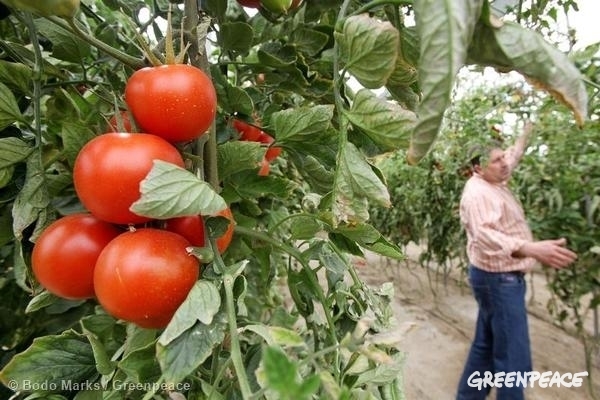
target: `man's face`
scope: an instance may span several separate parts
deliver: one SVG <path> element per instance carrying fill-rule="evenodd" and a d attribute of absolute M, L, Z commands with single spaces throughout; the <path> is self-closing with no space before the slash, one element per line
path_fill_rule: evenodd
<path fill-rule="evenodd" d="M 476 166 L 475 171 L 481 175 L 486 180 L 491 183 L 501 183 L 509 179 L 510 173 L 509 167 L 505 160 L 505 155 L 502 149 L 497 148 L 490 151 L 489 155 L 487 160 L 479 166 Z"/>

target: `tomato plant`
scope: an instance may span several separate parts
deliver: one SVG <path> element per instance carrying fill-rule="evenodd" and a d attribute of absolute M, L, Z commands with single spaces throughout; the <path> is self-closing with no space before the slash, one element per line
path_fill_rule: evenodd
<path fill-rule="evenodd" d="M 139 185 L 151 169 L 155 160 L 162 160 L 183 167 L 184 163 L 179 151 L 169 143 L 157 136 L 148 134 L 112 133 L 107 133 L 96 137 L 87 143 L 79 153 L 75 161 L 73 171 L 74 186 L 78 196 L 85 207 L 94 215 L 102 220 L 118 224 L 125 224 L 146 222 L 151 219 L 133 213 L 129 209 L 132 203 L 140 197 Z"/>
<path fill-rule="evenodd" d="M 123 233 L 109 243 L 99 255 L 94 274 L 94 283 L 97 299 L 106 311 L 117 318 L 132 322 L 144 328 L 162 328 L 170 321 L 175 312 L 199 277 L 199 261 L 187 252 L 190 243 L 180 235 L 168 231 L 150 228 L 144 228 Z"/>
<path fill-rule="evenodd" d="M 578 67 L 590 66 L 586 82 L 597 82 L 597 60 L 590 62 L 594 49 L 576 55 L 577 65 L 530 29 L 517 23 L 487 24 L 487 8 L 478 0 L 457 3 L 454 13 L 438 13 L 436 2 L 289 1 L 269 0 L 254 12 L 246 12 L 230 2 L 184 0 L 166 12 L 169 1 L 141 0 L 134 2 L 99 0 L 87 3 L 75 21 L 12 10 L 0 23 L 0 234 L 0 398 L 84 398 L 90 391 L 51 393 L 30 388 L 82 381 L 103 388 L 91 395 L 137 400 L 158 397 L 250 399 L 266 395 L 275 398 L 402 398 L 402 357 L 393 317 L 391 282 L 375 287 L 362 280 L 351 259 L 371 251 L 396 260 L 404 258 L 395 236 L 428 244 L 441 255 L 433 261 L 455 259 L 458 228 L 452 208 L 460 178 L 447 175 L 457 164 L 441 158 L 444 170 L 431 169 L 427 157 L 415 168 L 406 164 L 407 152 L 415 163 L 427 152 L 441 126 L 458 70 L 465 62 L 522 72 L 568 102 L 578 121 L 586 108 Z M 129 274 L 130 289 L 114 292 L 128 306 L 115 318 L 107 314 L 113 287 L 103 287 L 106 312 L 92 301 L 67 301 L 32 288 L 30 265 L 32 246 L 53 216 L 80 210 L 82 204 L 118 224 L 147 224 L 112 240 L 114 263 L 104 262 L 107 270 L 137 264 L 135 279 Z M 186 215 L 213 215 L 227 203 L 235 212 L 235 234 L 230 227 L 217 244 L 230 243 L 222 257 L 206 258 L 201 279 L 196 280 L 174 322 L 164 327 L 173 310 L 158 309 L 171 301 L 172 288 L 184 290 L 173 281 L 141 296 L 140 268 L 166 263 L 158 272 L 177 275 L 178 256 L 154 257 L 170 239 L 145 243 L 143 229 L 161 228 L 163 234 L 177 235 L 162 228 L 162 221 Z M 114 137 L 90 157 L 96 134 L 106 130 L 105 116 L 127 107 L 141 127 L 130 149 Z M 258 116 L 273 137 L 245 137 L 231 138 L 231 115 Z M 538 28 L 573 4 L 510 18 Z M 374 162 L 391 153 L 403 164 L 389 182 Z M 490 115 L 488 108 L 459 121 L 462 129 L 473 119 L 477 135 L 484 123 L 473 115 Z M 163 29 L 165 17 L 181 30 L 182 44 Z M 278 156 L 283 147 L 287 159 L 277 160 L 277 174 L 269 174 L 269 159 Z M 161 384 L 189 383 L 192 387 L 164 391 Z M 169 145 L 154 153 L 150 135 Z M 560 110 L 568 132 L 573 117 Z M 590 216 L 596 208 L 595 192 L 590 192 Z M 501 97 L 491 109 L 504 109 L 507 99 Z M 161 326 L 161 331 L 149 332 L 136 326 Z M 533 201 L 545 201 L 547 192 L 541 189 Z M 128 392 L 122 383 L 144 388 Z M 571 208 L 577 192 L 564 199 Z M 374 226 L 378 216 L 387 229 Z M 209 79 L 195 79 L 201 69 Z M 590 104 L 590 114 L 598 114 L 598 107 Z M 147 217 L 130 214 L 130 206 Z M 172 42 L 181 52 L 173 57 Z M 143 316 L 132 312 L 148 307 Z M 126 295 L 139 294 L 134 303 Z M 438 153 L 449 154 L 449 145 Z"/>
<path fill-rule="evenodd" d="M 109 242 L 122 232 L 113 225 L 100 220 L 89 214 L 74 214 L 60 218 L 47 227 L 36 241 L 32 253 L 32 269 L 35 277 L 42 286 L 51 293 L 67 299 L 85 299 L 94 297 L 93 277 L 95 264 L 100 253 Z"/>
<path fill-rule="evenodd" d="M 217 101 L 215 89 L 211 80 L 202 70 L 193 66 L 184 64 L 173 64 L 142 68 L 135 72 L 127 81 L 124 94 L 128 107 L 142 131 L 159 136 L 171 142 L 185 142 L 197 138 L 208 130 L 215 118 Z"/>

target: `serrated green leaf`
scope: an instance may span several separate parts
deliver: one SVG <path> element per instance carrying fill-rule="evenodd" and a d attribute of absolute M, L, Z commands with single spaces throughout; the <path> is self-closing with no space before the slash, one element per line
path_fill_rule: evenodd
<path fill-rule="evenodd" d="M 227 182 L 239 195 L 245 198 L 256 198 L 273 196 L 277 198 L 285 198 L 289 196 L 297 185 L 292 181 L 272 175 L 263 177 L 259 176 L 253 171 L 249 171 L 236 174 Z"/>
<path fill-rule="evenodd" d="M 368 220 L 369 216 L 368 209 L 368 200 L 372 200 L 381 206 L 388 207 L 391 205 L 390 198 L 387 188 L 365 159 L 358 149 L 351 143 L 347 143 L 344 149 L 341 153 L 338 167 L 336 171 L 333 211 L 334 215 L 334 227 L 343 222 L 350 224 L 354 224 Z"/>
<path fill-rule="evenodd" d="M 265 154 L 265 150 L 259 143 L 246 141 L 230 141 L 223 144 L 218 147 L 217 159 L 220 178 L 225 179 L 236 173 L 248 170 L 255 170 L 260 167 L 260 162 Z"/>
<path fill-rule="evenodd" d="M 515 70 L 522 74 L 538 87 L 544 89 L 560 101 L 564 103 L 573 111 L 578 125 L 582 125 L 587 117 L 588 99 L 587 93 L 584 83 L 584 77 L 568 56 L 550 44 L 538 33 L 511 22 L 505 22 L 497 29 L 484 24 L 477 24 L 477 32 L 469 49 L 469 61 L 482 65 L 492 66 L 502 71 Z"/>
<path fill-rule="evenodd" d="M 91 345 L 83 338 L 73 331 L 68 331 L 58 335 L 37 337 L 29 348 L 13 357 L 0 373 L 0 380 L 5 386 L 12 380 L 11 389 L 17 391 L 24 390 L 26 383 L 36 386 L 44 385 L 50 388 L 58 388 L 52 391 L 60 392 L 64 384 L 70 382 L 83 382 L 97 375 L 94 357 Z"/>
<path fill-rule="evenodd" d="M 223 51 L 236 51 L 244 53 L 250 50 L 253 44 L 254 34 L 253 28 L 249 24 L 242 22 L 229 22 L 220 24 L 219 36 L 219 43 Z"/>
<path fill-rule="evenodd" d="M 335 33 L 336 38 L 339 43 L 340 57 L 348 71 L 366 88 L 375 89 L 384 86 L 395 68 L 400 42 L 399 31 L 389 22 L 372 18 L 366 13 L 347 18 L 344 23 L 342 33 Z"/>
<path fill-rule="evenodd" d="M 15 137 L 7 137 L 5 138 L 0 138 L 0 169 L 8 167 L 25 159 L 34 151 L 34 148 L 28 145 L 27 143 L 20 139 Z"/>
<path fill-rule="evenodd" d="M 163 219 L 181 216 L 198 215 L 211 215 L 225 209 L 227 205 L 222 197 L 217 194 L 209 185 L 190 172 L 173 164 L 159 160 L 155 160 L 152 169 L 140 184 L 141 197 L 130 206 L 131 211 L 137 214 L 158 219 Z"/>
<path fill-rule="evenodd" d="M 44 18 L 39 18 L 35 20 L 36 27 L 41 34 L 42 34 L 52 42 L 52 54 L 56 59 L 77 63 L 81 63 L 81 60 L 91 55 L 91 47 L 85 42 L 72 33 Z"/>
<path fill-rule="evenodd" d="M 191 289 L 186 299 L 177 310 L 172 319 L 159 338 L 159 343 L 165 347 L 185 331 L 193 326 L 198 321 L 206 325 L 210 325 L 214 317 L 220 309 L 221 301 L 219 290 L 211 281 L 198 281 Z"/>
<path fill-rule="evenodd" d="M 411 141 L 407 157 L 410 164 L 416 164 L 424 157 L 437 137 L 444 113 L 450 103 L 450 97 L 457 73 L 466 63 L 468 46 L 471 41 L 475 27 L 481 13 L 484 0 L 420 0 L 414 4 L 416 24 L 420 44 L 419 83 L 422 93 L 422 100 L 417 109 L 419 120 L 412 134 Z"/>
<path fill-rule="evenodd" d="M 411 111 L 404 109 L 396 104 L 377 97 L 371 90 L 363 89 L 357 93 L 350 110 L 344 113 L 352 123 L 360 128 L 369 136 L 372 141 L 386 150 L 393 150 L 404 149 L 408 146 L 410 135 L 413 129 L 417 119 L 416 115 Z"/>
<path fill-rule="evenodd" d="M 306 345 L 301 335 L 293 330 L 277 326 L 257 325 L 248 325 L 243 328 L 244 331 L 250 331 L 256 333 L 264 339 L 267 345 L 271 346 L 275 345 L 285 347 L 287 346 L 292 347 L 305 347 Z"/>
<path fill-rule="evenodd" d="M 280 111 L 272 114 L 270 124 L 276 134 L 276 140 L 281 143 L 296 141 L 304 141 L 309 140 L 313 136 L 318 136 L 329 129 L 333 115 L 334 107 L 331 105 L 319 105 L 308 108 L 297 108 Z"/>
<path fill-rule="evenodd" d="M 17 121 L 24 119 L 18 107 L 17 101 L 11 90 L 4 84 L 0 82 L 0 131 Z"/>
<path fill-rule="evenodd" d="M 340 234 L 355 242 L 363 248 L 384 256 L 399 260 L 404 260 L 405 256 L 400 247 L 386 239 L 380 232 L 371 225 L 366 223 L 361 223 L 354 225 L 340 225 L 333 231 Z"/>
<path fill-rule="evenodd" d="M 178 383 L 185 379 L 190 374 L 211 355 L 214 347 L 223 341 L 226 324 L 223 323 L 224 316 L 222 316 L 209 325 L 204 325 L 198 321 L 192 328 L 187 330 L 172 341 L 166 346 L 157 343 L 157 358 L 161 367 L 162 373 L 166 382 L 174 383 Z"/>

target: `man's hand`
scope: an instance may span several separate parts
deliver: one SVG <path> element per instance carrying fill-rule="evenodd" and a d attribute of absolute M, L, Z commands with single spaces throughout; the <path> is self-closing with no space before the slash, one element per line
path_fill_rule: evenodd
<path fill-rule="evenodd" d="M 565 267 L 572 263 L 577 259 L 577 255 L 566 247 L 566 239 L 562 238 L 561 239 L 537 241 L 535 242 L 526 242 L 516 253 L 516 255 L 524 257 L 533 257 L 541 263 L 548 266 L 558 269 Z"/>

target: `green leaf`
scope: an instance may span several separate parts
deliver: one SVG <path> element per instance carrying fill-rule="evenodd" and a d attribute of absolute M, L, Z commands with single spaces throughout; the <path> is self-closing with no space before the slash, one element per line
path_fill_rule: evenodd
<path fill-rule="evenodd" d="M 219 311 L 221 304 L 221 300 L 218 288 L 212 282 L 200 280 L 191 289 L 186 299 L 177 310 L 173 318 L 168 325 L 159 338 L 159 344 L 166 346 L 184 332 L 193 326 L 198 321 L 206 325 L 210 325 L 214 317 Z"/>
<path fill-rule="evenodd" d="M 278 345 L 276 346 L 291 347 L 306 347 L 306 344 L 303 339 L 302 336 L 293 330 L 277 326 L 259 325 L 248 325 L 243 328 L 244 331 L 251 331 L 262 337 L 269 346 Z"/>
<path fill-rule="evenodd" d="M 371 90 L 363 89 L 357 93 L 350 110 L 344 113 L 352 123 L 360 128 L 369 136 L 372 141 L 386 150 L 392 150 L 405 149 L 408 145 L 411 132 L 415 125 L 417 119 L 416 115 L 412 111 L 406 110 L 394 103 L 377 97 Z"/>
<path fill-rule="evenodd" d="M 343 222 L 354 224 L 366 221 L 369 217 L 367 200 L 371 200 L 384 207 L 391 207 L 389 192 L 385 185 L 367 162 L 361 152 L 351 143 L 347 143 L 340 155 L 339 165 L 336 171 L 336 176 L 334 190 L 334 203 L 333 207 L 334 219 L 334 227 Z"/>
<path fill-rule="evenodd" d="M 588 101 L 587 93 L 584 83 L 584 77 L 568 56 L 550 44 L 538 33 L 511 22 L 506 22 L 497 29 L 480 23 L 477 27 L 477 31 L 469 50 L 469 61 L 482 65 L 492 66 L 502 71 L 515 70 L 522 74 L 538 87 L 547 91 L 560 101 L 566 104 L 572 110 L 579 125 L 583 125 L 584 121 L 587 117 Z"/>
<path fill-rule="evenodd" d="M 450 105 L 450 97 L 454 84 L 457 72 L 466 63 L 468 46 L 471 41 L 475 27 L 480 15 L 484 0 L 421 0 L 414 3 L 416 23 L 420 46 L 419 77 L 419 84 L 422 91 L 422 100 L 417 109 L 419 120 L 413 132 L 407 157 L 410 163 L 416 164 L 424 157 L 437 137 L 445 110 Z"/>
<path fill-rule="evenodd" d="M 52 55 L 56 58 L 60 60 L 76 63 L 80 63 L 82 60 L 91 55 L 91 47 L 85 42 L 72 33 L 44 18 L 39 18 L 35 20 L 37 30 L 52 42 Z"/>
<path fill-rule="evenodd" d="M 48 193 L 44 176 L 44 172 L 41 161 L 38 157 L 29 157 L 27 164 L 27 169 L 25 183 L 15 200 L 12 207 L 13 225 L 13 231 L 16 237 L 19 241 L 23 236 L 23 231 L 41 217 L 48 217 L 45 213 L 46 208 L 50 203 L 50 199 Z"/>
<path fill-rule="evenodd" d="M 29 302 L 26 308 L 25 313 L 32 313 L 41 309 L 49 306 L 55 303 L 59 298 L 55 295 L 45 290 L 44 290 L 32 298 Z"/>
<path fill-rule="evenodd" d="M 307 54 L 310 56 L 314 56 L 324 49 L 329 40 L 329 36 L 322 32 L 315 30 L 301 27 L 294 30 L 291 39 L 292 43 L 296 45 L 299 51 Z"/>
<path fill-rule="evenodd" d="M 249 170 L 256 170 L 259 166 L 262 159 L 265 153 L 265 149 L 261 147 L 259 143 L 246 141 L 230 141 L 218 146 L 217 160 L 220 178 L 225 179 L 236 173 Z"/>
<path fill-rule="evenodd" d="M 227 107 L 232 112 L 237 112 L 248 115 L 252 114 L 254 110 L 254 104 L 251 98 L 246 91 L 238 87 L 227 84 L 224 91 L 219 88 L 218 95 L 219 103 L 221 107 Z"/>
<path fill-rule="evenodd" d="M 321 222 L 314 217 L 304 216 L 300 216 L 293 219 L 294 223 L 290 227 L 292 239 L 296 240 L 311 239 L 315 237 L 317 233 L 323 230 L 323 226 Z"/>
<path fill-rule="evenodd" d="M 386 239 L 376 228 L 366 223 L 361 223 L 354 225 L 340 225 L 333 231 L 340 234 L 354 241 L 362 247 L 381 255 L 400 260 L 406 259 L 400 248 Z"/>
<path fill-rule="evenodd" d="M 384 86 L 395 68 L 400 41 L 399 32 L 390 22 L 372 18 L 366 13 L 347 18 L 344 23 L 342 33 L 336 33 L 335 37 L 339 43 L 340 57 L 345 64 L 346 69 L 365 87 L 369 89 L 375 89 Z"/>
<path fill-rule="evenodd" d="M 95 137 L 94 131 L 88 127 L 77 122 L 67 122 L 65 121 L 62 126 L 61 136 L 63 141 L 64 151 L 65 156 L 69 162 L 72 167 L 76 158 L 81 148 L 89 141 Z"/>
<path fill-rule="evenodd" d="M 259 61 L 265 66 L 275 68 L 284 68 L 292 67 L 297 60 L 296 52 L 294 47 L 288 45 L 284 46 L 279 42 L 269 42 L 261 46 L 257 53 Z"/>
<path fill-rule="evenodd" d="M 306 107 L 289 109 L 277 112 L 272 114 L 270 124 L 275 133 L 277 142 L 282 143 L 293 141 L 302 141 L 310 140 L 313 136 L 317 137 L 321 134 L 329 129 L 333 115 L 334 107 L 331 105 L 318 105 L 313 107 L 307 108 Z"/>
<path fill-rule="evenodd" d="M 18 91 L 24 94 L 31 95 L 32 69 L 21 63 L 13 62 L 4 60 L 0 60 L 0 81 L 9 87 Z"/>
<path fill-rule="evenodd" d="M 23 118 L 18 106 L 17 101 L 11 90 L 4 84 L 0 82 L 0 131 L 14 123 L 14 122 L 22 120 Z"/>
<path fill-rule="evenodd" d="M 7 137 L 5 138 L 0 138 L 0 169 L 8 167 L 24 160 L 34 151 L 34 148 L 30 146 L 25 142 L 18 138 L 14 137 Z M 0 85 L 0 91 L 2 90 Z"/>
<path fill-rule="evenodd" d="M 163 219 L 181 216 L 198 215 L 211 215 L 225 209 L 227 205 L 222 197 L 217 194 L 209 185 L 190 172 L 173 164 L 159 160 L 155 160 L 152 169 L 140 184 L 141 197 L 131 205 L 131 211 L 137 214 L 152 218 Z"/>
<path fill-rule="evenodd" d="M 222 51 L 235 51 L 243 53 L 248 52 L 253 45 L 254 33 L 253 29 L 249 24 L 242 22 L 230 22 L 226 23 L 220 24 L 219 41 Z"/>
<path fill-rule="evenodd" d="M 99 373 L 103 375 L 109 375 L 114 371 L 116 363 L 112 362 L 105 347 L 98 336 L 93 332 L 86 328 L 86 324 L 84 319 L 81 324 L 83 333 L 84 333 L 90 342 L 96 363 L 96 368 Z"/>
<path fill-rule="evenodd" d="M 29 348 L 13 357 L 0 373 L 0 382 L 7 386 L 10 380 L 17 386 L 10 387 L 16 391 L 24 390 L 25 384 L 39 386 L 44 385 L 49 388 L 54 388 L 57 393 L 66 383 L 83 382 L 97 375 L 94 357 L 91 345 L 78 334 L 73 331 L 68 331 L 58 335 L 37 337 Z"/>
<path fill-rule="evenodd" d="M 207 325 L 197 322 L 193 328 L 187 330 L 165 346 L 159 343 L 157 345 L 157 356 L 165 381 L 171 383 L 178 383 L 182 381 L 210 356 L 214 347 L 223 341 L 226 325 L 223 321 L 224 315 L 214 321 L 211 325 Z"/>
<path fill-rule="evenodd" d="M 142 347 L 137 348 L 124 356 L 118 364 L 119 369 L 126 373 L 127 376 L 135 382 L 144 383 L 156 381 L 160 377 L 161 373 L 160 366 L 156 358 L 156 349 L 155 342 L 151 342 Z"/>
<path fill-rule="evenodd" d="M 255 198 L 272 196 L 278 198 L 287 198 L 292 192 L 296 186 L 294 182 L 272 175 L 262 177 L 257 175 L 256 171 L 250 171 L 234 175 L 228 182 L 228 190 L 233 189 L 240 196 L 247 198 Z"/>

